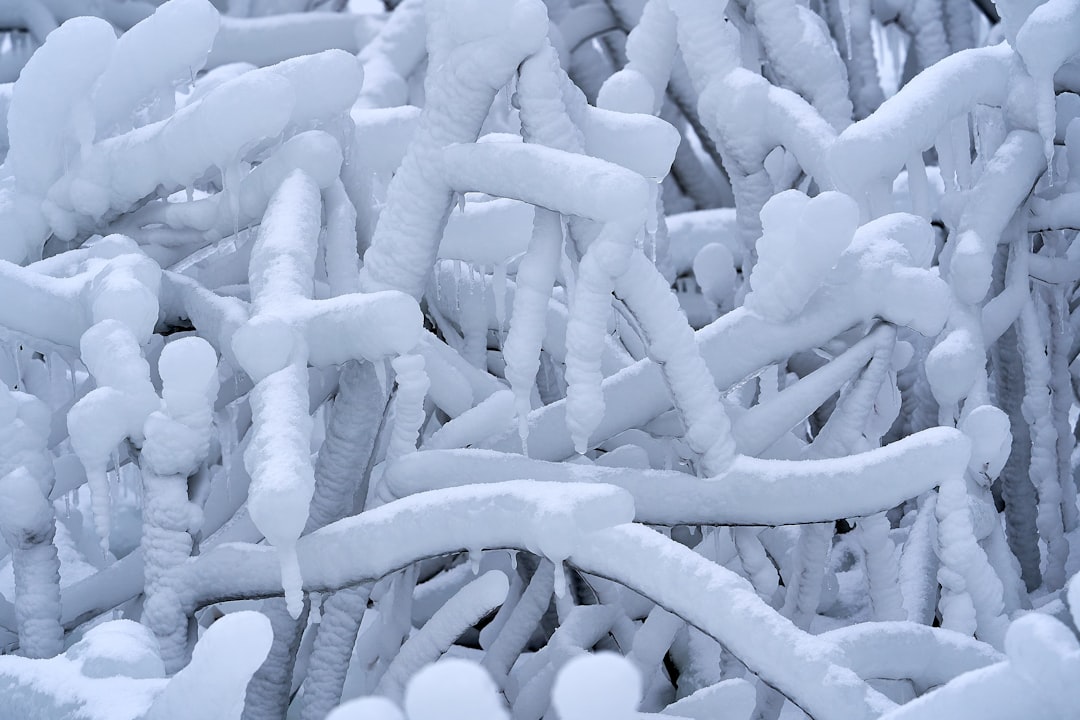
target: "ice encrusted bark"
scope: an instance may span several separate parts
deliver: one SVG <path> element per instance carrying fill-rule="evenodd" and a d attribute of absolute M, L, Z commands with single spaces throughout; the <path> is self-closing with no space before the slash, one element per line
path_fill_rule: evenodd
<path fill-rule="evenodd" d="M 162 409 L 149 414 L 144 425 L 145 438 L 141 459 L 143 490 L 143 531 L 140 543 L 144 561 L 144 584 L 147 608 L 144 619 L 157 634 L 162 657 L 169 671 L 179 670 L 187 659 L 187 625 L 170 622 L 171 618 L 155 616 L 154 611 L 159 606 L 153 598 L 159 593 L 175 592 L 165 579 L 169 570 L 185 561 L 191 553 L 193 536 L 202 528 L 202 512 L 188 497 L 188 479 L 206 459 L 211 441 L 213 410 L 218 388 L 217 357 L 210 345 L 200 338 L 185 338 L 166 345 L 159 361 L 159 373 L 162 378 Z"/>
<path fill-rule="evenodd" d="M 452 202 L 452 187 L 438 172 L 440 151 L 450 144 L 475 142 L 497 90 L 507 82 L 520 62 L 538 48 L 547 26 L 544 9 L 539 0 L 521 0 L 501 6 L 497 12 L 475 7 L 469 12 L 456 13 L 451 23 L 429 26 L 429 46 L 445 48 L 443 62 L 434 68 L 426 82 L 426 102 L 411 146 L 388 188 L 386 206 L 379 219 L 370 249 L 365 253 L 361 284 L 365 290 L 398 289 L 418 299 L 422 294 Z M 441 1 L 431 0 L 429 12 L 440 12 Z"/>

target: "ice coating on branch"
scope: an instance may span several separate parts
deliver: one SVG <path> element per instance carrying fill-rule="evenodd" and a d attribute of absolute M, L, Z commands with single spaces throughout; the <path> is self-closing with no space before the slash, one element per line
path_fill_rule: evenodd
<path fill-rule="evenodd" d="M 394 423 L 387 453 L 387 459 L 393 459 L 415 451 L 419 432 L 425 417 L 424 402 L 430 384 L 430 380 L 424 370 L 425 362 L 422 355 L 409 354 L 397 357 L 392 362 L 396 377 L 397 388 L 394 403 Z"/>
<path fill-rule="evenodd" d="M 567 356 L 566 360 L 567 406 L 566 422 L 576 451 L 582 455 L 589 447 L 589 438 L 604 416 L 605 406 L 600 386 L 603 378 L 600 363 L 616 278 L 625 273 L 633 250 L 633 239 L 637 233 L 636 224 L 609 221 L 586 252 L 579 265 L 578 278 L 573 290 L 570 316 L 567 326 Z"/>
<path fill-rule="evenodd" d="M 107 66 L 117 41 L 115 33 L 108 23 L 96 17 L 81 17 L 66 23 L 51 34 L 46 42 L 24 67 L 15 86 L 8 115 L 8 132 L 11 145 L 6 162 L 13 171 L 20 191 L 42 198 L 54 180 L 64 172 L 65 162 L 75 155 L 72 151 L 85 148 L 93 139 L 94 128 L 90 97 L 94 84 Z"/>
<path fill-rule="evenodd" d="M 1039 139 L 1033 132 L 1022 130 L 1015 130 L 1009 134 L 995 152 L 975 186 L 972 198 L 965 206 L 955 233 L 956 240 L 950 239 L 947 256 L 948 278 L 958 297 L 965 302 L 974 303 L 982 301 L 990 287 L 994 255 L 1001 236 L 1011 218 L 1045 168 L 1044 160 L 1039 156 Z"/>
<path fill-rule="evenodd" d="M 506 366 L 505 375 L 513 390 L 515 411 L 524 452 L 527 456 L 528 414 L 531 409 L 531 394 L 540 365 L 540 354 L 545 331 L 545 320 L 548 303 L 555 280 L 563 241 L 562 225 L 559 214 L 543 209 L 537 209 L 534 215 L 532 236 L 527 253 L 520 263 L 516 279 L 517 286 L 514 298 L 509 331 L 503 349 Z"/>
<path fill-rule="evenodd" d="M 1052 177 L 1056 113 L 1055 104 L 1054 75 L 1063 64 L 1080 52 L 1080 3 L 1075 0 L 1049 0 L 1033 9 L 1017 33 L 1013 43 L 1035 83 L 1036 101 L 1035 111 L 1039 132 L 1042 137 L 1046 162 Z"/>
<path fill-rule="evenodd" d="M 41 245 L 48 236 L 48 227 L 41 209 L 41 202 L 50 186 L 64 171 L 68 163 L 92 142 L 94 131 L 93 113 L 89 98 L 95 81 L 105 68 L 116 41 L 115 33 L 107 22 L 95 17 L 80 17 L 66 23 L 51 34 L 41 49 L 33 54 L 16 81 L 7 115 L 7 133 L 10 147 L 3 167 L 9 171 L 0 183 L 0 257 L 18 263 L 39 253 Z"/>
<path fill-rule="evenodd" d="M 159 475 L 191 474 L 208 451 L 211 439 L 213 406 L 218 392 L 217 357 L 212 347 L 202 338 L 183 338 L 166 345 L 160 356 L 158 367 L 162 382 L 163 409 L 148 416 L 145 428 L 146 439 L 142 456 Z"/>
<path fill-rule="evenodd" d="M 295 618 L 299 615 L 302 605 L 300 568 L 297 562 L 295 545 L 306 523 L 309 503 L 314 489 L 314 470 L 310 456 L 310 438 L 312 422 L 308 412 L 307 379 L 306 368 L 295 362 L 259 380 L 251 394 L 253 425 L 250 442 L 244 454 L 244 463 L 253 481 L 249 492 L 248 508 L 252 520 L 270 544 L 277 548 L 280 558 L 283 584 L 290 614 Z"/>
<path fill-rule="evenodd" d="M 618 71 L 605 81 L 599 92 L 596 103 L 597 107 L 628 113 L 657 114 L 661 109 L 676 50 L 676 19 L 665 0 L 648 0 L 641 12 L 641 18 L 627 38 L 626 53 L 629 61 L 625 67 Z"/>
<path fill-rule="evenodd" d="M 799 313 L 851 242 L 858 225 L 858 206 L 849 196 L 836 192 L 825 192 L 812 199 L 797 190 L 789 190 L 772 197 L 761 211 L 763 234 L 757 245 L 758 259 L 749 280 L 752 291 L 746 298 L 746 305 L 773 321 L 784 321 Z"/>
<path fill-rule="evenodd" d="M 477 450 L 428 451 L 404 457 L 389 465 L 384 474 L 384 486 L 392 498 L 468 482 L 494 482 L 505 477 L 528 478 L 536 481 L 611 484 L 622 488 L 634 496 L 636 521 L 659 525 L 776 525 L 824 522 L 843 517 L 858 517 L 884 511 L 907 499 L 918 496 L 949 478 L 964 473 L 971 453 L 971 441 L 954 428 L 931 428 L 880 448 L 843 457 L 809 461 L 771 460 L 739 456 L 726 473 L 714 478 L 698 478 L 683 472 L 619 468 L 536 461 L 516 454 Z"/>
<path fill-rule="evenodd" d="M 109 489 L 106 470 L 115 449 L 124 438 L 130 438 L 138 444 L 142 444 L 145 419 L 160 407 L 161 402 L 150 380 L 149 366 L 144 358 L 137 340 L 128 327 L 116 320 L 105 320 L 94 325 L 84 334 L 80 342 L 82 359 L 99 386 L 78 401 L 68 413 L 67 424 L 73 449 L 85 469 L 92 495 L 92 505 L 95 528 L 104 550 L 108 548 L 110 526 L 109 503 Z"/>
<path fill-rule="evenodd" d="M 48 500 L 48 491 L 52 483 L 51 472 L 48 477 L 37 478 L 24 467 L 19 467 L 0 478 L 0 534 L 11 551 L 15 588 L 15 608 L 21 652 L 28 657 L 52 657 L 63 650 L 63 629 L 60 623 L 60 565 L 53 539 L 55 534 L 53 509 Z M 38 452 L 47 455 L 44 444 L 47 435 L 40 444 Z M 5 430 L 18 432 L 18 427 L 8 426 Z"/>
<path fill-rule="evenodd" d="M 366 290 L 397 289 L 418 298 L 422 295 L 453 198 L 453 184 L 429 171 L 433 163 L 441 165 L 439 153 L 453 143 L 473 143 L 477 138 L 497 90 L 507 82 L 524 59 L 539 48 L 547 28 L 544 5 L 536 0 L 517 0 L 494 13 L 476 4 L 454 9 L 453 30 L 437 24 L 430 28 L 429 49 L 434 56 L 443 53 L 442 60 L 434 64 L 425 105 L 414 141 L 388 188 L 386 209 L 381 213 L 370 248 L 365 254 L 361 285 Z M 428 12 L 441 12 L 441 3 L 431 3 Z M 458 52 L 448 51 L 460 43 Z"/>
<path fill-rule="evenodd" d="M 459 192 L 476 191 L 520 200 L 568 215 L 576 215 L 602 222 L 618 222 L 630 225 L 644 225 L 648 212 L 650 192 L 648 182 L 639 174 L 608 161 L 529 143 L 493 143 L 451 145 L 442 152 L 443 174 L 449 184 Z"/>
<path fill-rule="evenodd" d="M 439 247 L 439 258 L 462 260 L 475 265 L 486 266 L 504 263 L 526 250 L 533 223 L 534 208 L 524 203 L 502 198 L 478 203 L 467 202 L 461 211 L 451 213 Z"/>
<path fill-rule="evenodd" d="M 801 94 L 806 97 L 828 122 L 839 131 L 851 124 L 852 104 L 848 96 L 848 86 L 845 67 L 833 44 L 827 27 L 821 17 L 791 0 L 755 0 L 752 4 L 755 25 L 775 70 Z"/>
<path fill-rule="evenodd" d="M 1005 44 L 963 51 L 954 54 L 923 71 L 882 104 L 876 113 L 846 129 L 828 151 L 832 177 L 838 188 L 850 193 L 863 193 L 875 182 L 896 177 L 913 153 L 931 148 L 949 121 L 970 112 L 977 104 L 1001 106 L 1007 98 L 1007 82 L 1017 61 L 1015 53 Z"/>
<path fill-rule="evenodd" d="M 186 105 L 169 118 L 96 143 L 48 190 L 48 200 L 57 210 L 48 216 L 55 231 L 71 236 L 63 212 L 72 212 L 100 219 L 110 208 L 126 209 L 161 185 L 173 189 L 189 186 L 211 167 L 225 168 L 261 140 L 275 136 L 283 130 L 290 119 L 295 97 L 291 82 L 277 74 L 251 72 L 222 84 L 199 101 Z"/>
<path fill-rule="evenodd" d="M 325 121 L 349 110 L 359 94 L 364 75 L 362 67 L 355 56 L 342 50 L 332 49 L 320 53 L 292 58 L 251 73 L 254 77 L 265 74 L 281 77 L 287 81 L 292 90 L 294 101 L 291 105 L 290 124 L 295 127 L 305 128 L 315 121 Z"/>
<path fill-rule="evenodd" d="M 638 251 L 631 256 L 627 272 L 616 280 L 616 290 L 639 321 L 647 339 L 649 356 L 661 364 L 666 383 L 686 428 L 685 439 L 691 450 L 702 455 L 702 470 L 705 476 L 720 475 L 728 469 L 735 456 L 735 445 L 730 422 L 713 379 L 694 339 L 692 331 L 666 281 L 652 263 Z"/>
<path fill-rule="evenodd" d="M 188 82 L 205 63 L 220 22 L 218 11 L 206 0 L 170 0 L 159 7 L 152 16 L 137 24 L 117 41 L 106 68 L 98 80 L 93 92 L 95 135 L 98 140 L 129 130 L 134 126 L 161 119 L 174 110 L 174 92 L 177 86 Z"/>
<path fill-rule="evenodd" d="M 231 185 L 222 192 L 203 199 L 180 203 L 163 201 L 147 204 L 131 215 L 133 223 L 144 225 L 160 222 L 174 228 L 190 228 L 206 232 L 208 237 L 223 237 L 245 228 L 261 219 L 267 208 L 271 197 L 288 175 L 297 170 L 304 171 L 324 192 L 332 187 L 342 169 L 343 159 L 341 147 L 335 138 L 326 132 L 314 130 L 294 134 L 241 179 L 235 186 Z"/>
<path fill-rule="evenodd" d="M 492 394 L 474 407 L 451 420 L 432 435 L 424 445 L 424 449 L 445 449 L 465 447 L 478 442 L 505 427 L 515 417 L 515 396 L 510 390 L 504 390 Z"/>

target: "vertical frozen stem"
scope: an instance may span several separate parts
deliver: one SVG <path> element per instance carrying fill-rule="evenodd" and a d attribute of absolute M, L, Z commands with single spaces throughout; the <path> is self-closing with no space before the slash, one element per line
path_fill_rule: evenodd
<path fill-rule="evenodd" d="M 805 97 L 831 125 L 839 131 L 851 124 L 852 109 L 845 66 L 836 51 L 826 25 L 814 12 L 801 6 L 793 0 L 752 0 L 750 4 L 754 12 L 754 22 L 774 70 L 797 92 Z M 845 45 L 850 48 L 852 41 L 850 0 L 841 0 L 841 9 L 848 5 L 845 20 Z"/>
<path fill-rule="evenodd" d="M 0 533 L 11 551 L 15 585 L 15 611 L 20 647 L 24 655 L 33 658 L 51 658 L 63 650 L 63 629 L 60 623 L 59 559 L 54 541 L 55 523 L 53 509 L 39 481 L 24 467 L 19 467 L 0 479 Z"/>
<path fill-rule="evenodd" d="M 505 375 L 514 393 L 516 414 L 522 439 L 523 452 L 527 455 L 527 416 L 531 409 L 531 394 L 539 368 L 541 347 L 544 338 L 547 306 L 556 277 L 563 241 L 561 218 L 559 214 L 537 207 L 534 216 L 533 232 L 528 251 L 519 266 L 509 331 L 503 350 L 506 366 Z"/>
<path fill-rule="evenodd" d="M 1052 416 L 1052 400 L 1050 396 L 1051 369 L 1046 350 L 1047 344 L 1040 332 L 1040 324 L 1034 300 L 1030 300 L 1023 306 L 1018 325 L 1024 366 L 1025 394 L 1021 407 L 1023 415 L 1030 429 L 1031 449 L 1030 478 L 1037 488 L 1038 508 L 1036 519 L 1040 539 L 1046 543 L 1047 551 L 1044 566 L 1043 581 L 1050 591 L 1062 588 L 1066 580 L 1065 569 L 1068 554 L 1068 543 L 1064 536 L 1062 512 L 1062 486 L 1058 478 L 1057 439 Z"/>
<path fill-rule="evenodd" d="M 354 497 L 362 503 L 367 494 L 368 474 L 365 470 L 369 463 L 387 400 L 386 393 L 382 391 L 372 363 L 352 361 L 346 364 L 340 376 L 338 394 L 330 410 L 330 421 L 314 467 L 315 484 L 305 532 L 310 532 L 350 514 L 354 508 Z"/>
<path fill-rule="evenodd" d="M 1076 530 L 1078 523 L 1076 498 L 1077 490 L 1072 471 L 1071 458 L 1075 443 L 1070 418 L 1070 413 L 1075 398 L 1069 367 L 1069 357 L 1075 334 L 1068 320 L 1069 306 L 1064 288 L 1059 285 L 1051 288 L 1049 310 L 1051 327 L 1050 342 L 1051 388 L 1053 419 L 1057 436 L 1057 480 L 1061 487 L 1062 514 L 1065 532 Z"/>
<path fill-rule="evenodd" d="M 733 461 L 736 451 L 729 418 L 721 402 L 719 391 L 694 339 L 694 334 L 678 305 L 678 301 L 665 280 L 643 254 L 636 252 L 631 257 L 627 272 L 616 281 L 616 291 L 641 324 L 649 342 L 649 354 L 661 367 L 666 382 L 686 426 L 686 439 L 692 450 L 702 455 L 702 471 L 707 478 L 722 475 Z"/>
<path fill-rule="evenodd" d="M 1037 508 L 1036 489 L 1029 475 L 1032 448 L 1030 428 L 1022 413 L 1022 404 L 1024 396 L 1024 378 L 1018 333 L 1014 325 L 1010 327 L 994 345 L 992 356 L 996 369 L 997 401 L 1009 416 L 1013 438 L 1010 453 L 1002 474 L 1002 496 L 1005 504 L 1004 519 L 1009 548 L 1019 562 L 1023 580 L 1030 593 L 1042 584 L 1038 531 L 1036 522 Z"/>
<path fill-rule="evenodd" d="M 444 61 L 433 68 L 425 83 L 426 101 L 412 144 L 388 188 L 386 206 L 379 219 L 370 248 L 365 252 L 361 283 L 364 290 L 399 289 L 418 299 L 422 296 L 453 199 L 453 190 L 438 170 L 440 151 L 450 144 L 475 142 L 497 91 L 508 82 L 523 59 L 538 49 L 547 29 L 546 13 L 540 0 L 521 0 L 500 5 L 497 13 L 476 6 L 477 17 L 466 11 L 454 16 L 454 22 L 429 28 L 429 46 L 448 47 Z M 431 0 L 429 12 L 439 12 L 443 0 Z"/>
<path fill-rule="evenodd" d="M 371 589 L 370 583 L 340 590 L 327 599 L 322 608 L 322 616 L 303 686 L 303 703 L 301 709 L 301 720 L 323 720 L 331 709 L 340 702 L 341 696 L 361 621 L 366 610 Z"/>
<path fill-rule="evenodd" d="M 140 543 L 144 561 L 144 588 L 147 601 L 146 620 L 157 636 L 163 659 L 169 672 L 179 669 L 187 658 L 187 623 L 174 623 L 172 613 L 158 613 L 156 595 L 175 591 L 166 580 L 168 572 L 185 561 L 191 553 L 193 536 L 202 526 L 201 508 L 189 501 L 188 478 L 207 460 L 213 428 L 213 411 L 218 389 L 217 355 L 206 341 L 196 337 L 177 340 L 164 347 L 158 365 L 162 383 L 163 407 L 148 416 L 144 426 L 145 440 L 141 456 L 143 491 L 143 531 Z"/>
<path fill-rule="evenodd" d="M 587 250 L 579 265 L 578 274 L 571 298 L 571 308 L 566 334 L 567 425 L 577 453 L 582 454 L 589 448 L 590 436 L 603 418 L 605 408 L 600 386 L 603 379 L 600 364 L 611 306 L 611 295 L 617 278 L 626 272 L 628 262 L 633 252 L 633 241 L 638 227 L 626 223 L 611 222 L 606 224 L 600 234 Z"/>

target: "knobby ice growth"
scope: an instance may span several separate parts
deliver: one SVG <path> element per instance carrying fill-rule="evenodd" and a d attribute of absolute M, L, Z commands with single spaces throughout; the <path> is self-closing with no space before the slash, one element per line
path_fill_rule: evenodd
<path fill-rule="evenodd" d="M 395 2 L 172 0 L 165 2 L 22 0 L 0 12 L 0 559 L 0 717 L 189 718 L 622 720 L 657 715 L 692 718 L 1064 718 L 1077 714 L 1078 636 L 1076 421 L 1080 311 L 1080 1 L 797 0 L 402 0 Z"/>

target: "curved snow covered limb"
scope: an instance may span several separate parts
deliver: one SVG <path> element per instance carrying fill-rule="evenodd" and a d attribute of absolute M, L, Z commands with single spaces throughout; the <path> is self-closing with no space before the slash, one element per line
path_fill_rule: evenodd
<path fill-rule="evenodd" d="M 292 363 L 282 370 L 273 373 L 259 381 L 251 392 L 252 418 L 251 442 L 244 454 L 244 463 L 252 479 L 249 492 L 248 507 L 252 520 L 281 556 L 281 581 L 284 585 L 290 612 L 295 619 L 300 611 L 300 578 L 295 559 L 295 543 L 307 521 L 309 504 L 314 488 L 314 470 L 310 455 L 310 436 L 312 424 L 307 405 L 307 369 L 298 363 Z"/>
<path fill-rule="evenodd" d="M 524 549 L 562 562 L 593 531 L 633 520 L 632 497 L 616 487 L 596 485 L 544 485 L 520 480 L 480 486 L 450 488 L 406 498 L 337 522 L 299 539 L 296 547 L 306 591 L 334 590 L 382 577 L 417 560 L 458 551 L 497 548 Z M 170 582 L 187 613 L 210 602 L 230 599 L 281 595 L 280 571 L 273 549 L 260 546 L 235 544 L 220 546 L 172 572 Z M 379 548 L 379 552 L 343 556 L 342 547 Z"/>
<path fill-rule="evenodd" d="M 869 229 L 876 226 L 872 223 L 862 227 L 833 272 L 834 284 L 828 283 L 809 301 L 798 319 L 786 322 L 769 321 L 744 307 L 729 312 L 695 334 L 700 350 L 719 389 L 728 388 L 765 366 L 784 359 L 801 350 L 816 347 L 857 324 L 875 316 L 933 337 L 943 327 L 949 307 L 948 287 L 939 278 L 919 268 L 907 266 L 912 257 L 897 242 L 876 237 Z M 661 372 L 656 364 L 647 358 L 604 380 L 601 389 L 607 411 L 590 438 L 595 445 L 627 429 L 641 426 L 673 406 Z M 529 414 L 529 456 L 546 460 L 562 460 L 574 452 L 565 423 L 566 401 L 557 401 Z M 506 433 L 484 444 L 489 448 L 514 451 L 521 446 L 517 432 L 508 429 Z M 890 255 L 896 263 L 883 262 Z"/>
<path fill-rule="evenodd" d="M 271 196 L 292 171 L 301 170 L 310 176 L 320 188 L 325 190 L 337 180 L 343 161 L 342 150 L 336 139 L 327 132 L 313 130 L 293 135 L 249 173 L 243 176 L 237 186 L 203 199 L 186 202 L 160 201 L 148 204 L 131 214 L 123 223 L 126 228 L 129 223 L 137 227 L 155 223 L 162 223 L 173 228 L 190 228 L 204 232 L 197 239 L 225 237 L 258 222 L 266 212 Z"/>
<path fill-rule="evenodd" d="M 0 324 L 7 328 L 60 345 L 78 348 L 79 340 L 90 324 L 83 301 L 82 294 L 92 276 L 85 274 L 70 278 L 53 278 L 0 258 L 0 296 L 11 299 L 0 307 Z"/>
<path fill-rule="evenodd" d="M 869 452 L 833 459 L 798 461 L 768 460 L 739 456 L 728 473 L 704 480 L 684 473 L 542 462 L 518 455 L 479 450 L 431 450 L 403 457 L 390 464 L 383 476 L 384 487 L 397 498 L 434 489 L 504 478 L 518 478 L 554 482 L 602 483 L 619 486 L 633 495 L 637 522 L 660 525 L 780 525 L 823 522 L 881 512 L 937 486 L 944 478 L 961 475 L 967 466 L 970 443 L 961 432 L 950 428 L 932 428 Z"/>
<path fill-rule="evenodd" d="M 1000 662 L 1005 657 L 987 644 L 953 631 L 906 621 L 861 623 L 823 633 L 818 636 L 836 644 L 847 659 L 844 663 L 864 679 L 909 679 L 915 682 L 920 693 L 931 687 L 944 684 L 958 675 Z"/>
<path fill-rule="evenodd" d="M 406 682 L 422 667 L 438 659 L 460 635 L 505 601 L 509 588 L 507 576 L 498 571 L 490 571 L 471 582 L 440 607 L 422 628 L 410 636 L 389 666 L 379 683 L 376 693 L 399 700 L 403 698 Z"/>
<path fill-rule="evenodd" d="M 158 8 L 153 14 L 120 36 L 109 59 L 109 63 L 97 82 L 92 95 L 95 135 L 99 139 L 132 129 L 131 119 L 140 107 L 160 101 L 159 111 L 170 111 L 174 106 L 174 86 L 191 78 L 202 68 L 219 27 L 220 15 L 208 0 L 171 0 Z"/>
<path fill-rule="evenodd" d="M 291 83 L 275 73 L 249 73 L 226 82 L 198 101 L 182 108 L 167 119 L 97 143 L 90 147 L 48 191 L 48 204 L 57 208 L 48 218 L 54 229 L 69 235 L 74 235 L 74 220 L 63 213 L 70 211 L 100 219 L 110 208 L 126 209 L 161 185 L 172 190 L 190 185 L 210 167 L 227 167 L 246 149 L 263 139 L 276 136 L 289 122 L 295 99 Z"/>
<path fill-rule="evenodd" d="M 893 703 L 872 689 L 844 664 L 843 655 L 834 644 L 804 632 L 767 605 L 748 582 L 723 567 L 641 525 L 623 525 L 595 532 L 570 555 L 569 562 L 583 571 L 618 582 L 640 593 L 717 640 L 758 676 L 818 720 L 871 720 L 891 708 Z"/>
<path fill-rule="evenodd" d="M 453 212 L 447 222 L 439 248 L 438 255 L 440 259 L 462 260 L 481 267 L 508 262 L 511 258 L 524 252 L 528 246 L 533 226 L 534 208 L 528 204 L 506 199 L 496 199 L 491 201 L 466 203 L 460 212 Z"/>
<path fill-rule="evenodd" d="M 1080 687 L 1075 682 L 1076 673 L 1080 671 L 1080 647 L 1073 632 L 1059 621 L 1047 615 L 1032 612 L 1019 618 L 1010 625 L 1005 640 L 1007 660 L 962 675 L 933 691 L 883 715 L 881 720 L 925 720 L 950 717 L 969 717 L 990 720 L 1003 720 L 1021 717 L 1037 720 L 1055 720 L 1075 716 L 1080 699 Z"/>
<path fill-rule="evenodd" d="M 681 139 L 679 132 L 669 123 L 656 117 L 642 113 L 617 112 L 586 105 L 581 129 L 584 136 L 585 151 L 588 155 L 614 163 L 646 177 L 658 181 L 668 175 Z"/>
<path fill-rule="evenodd" d="M 912 155 L 931 147 L 942 130 L 949 121 L 972 110 L 977 105 L 1000 106 L 1005 102 L 1008 82 L 1019 59 L 1009 45 L 1002 43 L 994 46 L 961 51 L 946 58 L 923 71 L 882 104 L 877 112 L 846 129 L 831 147 L 829 160 L 833 180 L 837 187 L 858 197 L 877 180 L 895 178 Z"/>
<path fill-rule="evenodd" d="M 259 66 L 266 66 L 294 57 L 316 53 L 329 49 L 336 49 L 356 53 L 376 31 L 376 18 L 375 14 L 349 13 L 306 13 L 275 14 L 261 17 L 237 17 L 223 16 L 207 60 L 207 67 L 211 68 L 231 63 L 246 62 Z"/>
<path fill-rule="evenodd" d="M 773 85 L 762 77 L 742 68 L 736 68 L 702 95 L 702 115 L 717 126 L 731 147 L 732 156 L 749 172 L 759 171 L 766 156 L 776 147 L 782 146 L 793 154 L 803 169 L 824 187 L 834 186 L 833 171 L 828 162 L 828 151 L 836 139 L 836 131 L 805 99 L 790 90 Z"/>
<path fill-rule="evenodd" d="M 598 158 L 562 151 L 532 143 L 493 143 L 454 144 L 442 150 L 443 175 L 449 185 L 459 192 L 474 191 L 520 200 L 564 214 L 584 217 L 601 222 L 614 222 L 636 226 L 644 224 L 650 202 L 647 181 L 635 172 Z"/>

